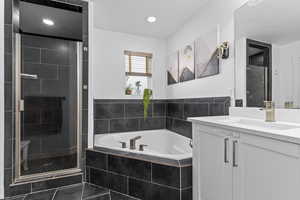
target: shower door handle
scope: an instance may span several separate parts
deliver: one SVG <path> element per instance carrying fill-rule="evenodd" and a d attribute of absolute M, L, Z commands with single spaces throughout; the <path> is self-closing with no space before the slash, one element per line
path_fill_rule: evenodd
<path fill-rule="evenodd" d="M 38 75 L 34 74 L 31 74 L 21 73 L 21 78 L 27 79 L 31 79 L 35 80 L 38 79 Z"/>

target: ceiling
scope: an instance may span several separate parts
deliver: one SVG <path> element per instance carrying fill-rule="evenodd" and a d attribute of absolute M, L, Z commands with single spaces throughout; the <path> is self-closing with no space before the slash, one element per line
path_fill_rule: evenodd
<path fill-rule="evenodd" d="M 208 0 L 96 0 L 94 3 L 94 23 L 95 27 L 113 31 L 129 33 L 139 35 L 156 37 L 161 38 L 165 38 L 178 30 L 186 21 L 200 10 L 199 10 Z M 145 19 L 149 16 L 157 16 L 157 22 L 152 24 L 148 23 Z"/>
<path fill-rule="evenodd" d="M 82 40 L 82 13 L 70 11 L 68 10 L 51 7 L 35 4 L 20 1 L 20 29 L 26 33 L 30 33 L 47 36 L 52 36 L 65 38 L 77 40 Z M 43 23 L 43 18 L 51 19 L 55 24 L 52 26 L 48 26 Z"/>
<path fill-rule="evenodd" d="M 235 17 L 236 25 L 236 35 L 237 39 L 243 37 L 259 40 L 275 44 L 281 45 L 290 43 L 294 41 L 300 41 L 300 0 L 263 0 L 258 5 L 254 6 L 250 6 L 246 4 L 244 6 L 237 10 Z"/>

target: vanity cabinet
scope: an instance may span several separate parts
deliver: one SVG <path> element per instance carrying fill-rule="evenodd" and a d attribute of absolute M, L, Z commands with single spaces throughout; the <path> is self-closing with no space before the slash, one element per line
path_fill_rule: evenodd
<path fill-rule="evenodd" d="M 193 138 L 194 142 L 193 153 L 194 192 L 193 197 L 194 200 L 300 200 L 300 146 L 296 144 L 255 135 L 202 125 L 193 123 Z"/>

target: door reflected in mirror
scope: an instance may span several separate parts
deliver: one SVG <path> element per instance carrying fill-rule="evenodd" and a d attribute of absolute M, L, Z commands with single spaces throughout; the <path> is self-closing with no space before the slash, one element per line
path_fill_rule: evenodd
<path fill-rule="evenodd" d="M 299 9 L 300 5 L 300 1 L 289 0 L 283 1 L 264 0 L 255 5 L 247 3 L 235 12 L 235 58 L 235 97 L 241 106 L 250 107 L 264 107 L 264 101 L 274 101 L 277 108 L 283 108 L 296 109 L 300 108 L 300 80 L 298 76 L 300 76 L 300 14 Z M 288 10 L 288 13 L 283 14 L 283 10 Z M 277 15 L 273 13 L 282 13 Z"/>

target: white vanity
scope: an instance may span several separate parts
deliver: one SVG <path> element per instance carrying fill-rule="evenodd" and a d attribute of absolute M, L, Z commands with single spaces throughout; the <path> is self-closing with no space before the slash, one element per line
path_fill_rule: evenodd
<path fill-rule="evenodd" d="M 193 124 L 193 139 L 194 143 L 193 150 L 193 200 L 300 200 L 300 111 L 296 110 L 277 110 L 278 120 L 284 121 L 268 122 L 264 122 L 264 111 L 257 108 L 231 108 L 229 116 L 208 117 L 190 118 Z M 281 118 L 286 117 L 286 120 Z"/>

